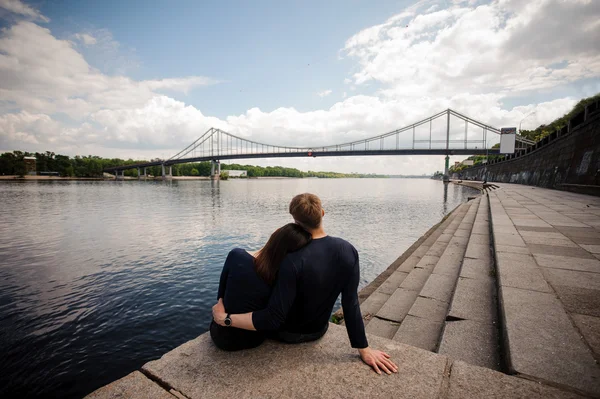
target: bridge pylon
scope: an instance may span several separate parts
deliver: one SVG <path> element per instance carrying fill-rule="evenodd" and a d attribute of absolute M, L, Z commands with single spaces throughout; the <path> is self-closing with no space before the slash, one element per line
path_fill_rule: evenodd
<path fill-rule="evenodd" d="M 171 180 L 172 178 L 172 165 L 169 165 L 168 168 L 168 175 L 166 172 L 166 168 L 167 168 L 164 163 L 162 165 L 161 163 L 162 175 L 162 179 L 165 180 Z"/>
<path fill-rule="evenodd" d="M 221 169 L 220 161 L 218 160 L 211 160 L 211 172 L 210 176 L 211 180 L 216 180 L 220 179 Z"/>

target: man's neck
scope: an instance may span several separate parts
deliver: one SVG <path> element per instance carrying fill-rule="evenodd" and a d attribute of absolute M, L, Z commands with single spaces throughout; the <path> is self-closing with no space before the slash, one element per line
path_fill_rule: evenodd
<path fill-rule="evenodd" d="M 327 236 L 327 235 L 322 227 L 319 227 L 319 228 L 312 230 L 310 230 L 311 236 L 312 234 L 312 239 L 317 239 L 322 238 Z"/>

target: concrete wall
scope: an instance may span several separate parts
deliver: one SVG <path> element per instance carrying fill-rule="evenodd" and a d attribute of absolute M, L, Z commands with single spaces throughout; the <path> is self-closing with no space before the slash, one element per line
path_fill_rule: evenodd
<path fill-rule="evenodd" d="M 490 182 L 499 182 L 514 183 L 600 195 L 600 110 L 596 107 L 586 111 L 584 115 L 578 115 L 571 120 L 570 126 L 554 133 L 522 153 L 511 155 L 509 159 L 463 170 L 462 175 L 464 179 L 486 180 Z"/>

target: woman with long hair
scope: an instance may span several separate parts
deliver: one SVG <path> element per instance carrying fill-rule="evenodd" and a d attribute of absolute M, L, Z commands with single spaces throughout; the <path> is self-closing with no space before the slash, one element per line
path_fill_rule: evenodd
<path fill-rule="evenodd" d="M 310 243 L 312 239 L 311 234 L 298 224 L 290 223 L 275 231 L 271 236 L 263 248 L 253 255 L 243 249 L 237 248 L 230 251 L 226 260 L 221 274 L 217 300 L 223 300 L 224 306 L 227 312 L 234 314 L 256 311 L 266 307 L 281 263 L 288 253 L 296 251 Z M 223 327 L 212 321 L 210 328 L 211 337 L 216 346 L 223 350 L 232 351 L 253 348 L 261 344 L 265 338 L 262 332 L 244 330 L 231 327 Z"/>

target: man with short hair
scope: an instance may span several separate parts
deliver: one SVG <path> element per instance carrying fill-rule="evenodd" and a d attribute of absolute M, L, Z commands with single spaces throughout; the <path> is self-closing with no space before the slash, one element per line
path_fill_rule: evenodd
<path fill-rule="evenodd" d="M 250 330 L 272 332 L 275 339 L 290 343 L 308 342 L 321 338 L 327 330 L 331 312 L 340 293 L 342 294 L 342 304 L 346 327 L 352 347 L 358 349 L 361 359 L 380 375 L 382 370 L 388 374 L 397 372 L 398 368 L 386 353 L 369 348 L 365 333 L 357 292 L 360 275 L 358 254 L 355 248 L 345 240 L 326 235 L 322 225 L 322 219 L 325 214 L 319 198 L 315 194 L 304 193 L 294 197 L 289 206 L 289 211 L 295 221 L 312 234 L 312 242 L 298 251 L 288 254 L 280 266 L 278 277 L 266 309 L 244 314 L 226 314 L 221 300 L 213 308 L 213 319 L 220 325 Z"/>

